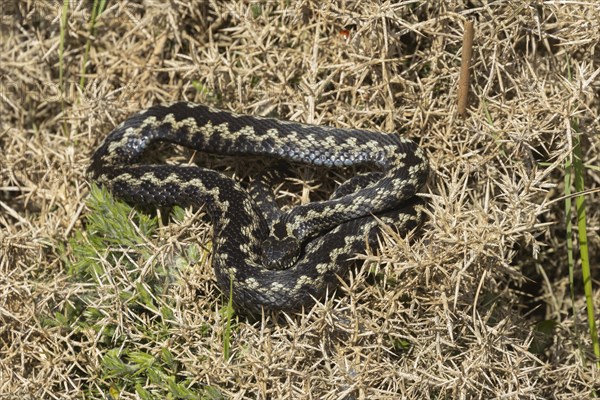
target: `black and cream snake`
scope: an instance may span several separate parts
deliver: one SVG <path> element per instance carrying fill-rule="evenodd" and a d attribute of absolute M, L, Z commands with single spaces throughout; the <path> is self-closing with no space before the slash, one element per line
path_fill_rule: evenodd
<path fill-rule="evenodd" d="M 364 252 L 367 246 L 376 244 L 382 223 L 393 225 L 402 233 L 417 226 L 421 218 L 416 193 L 427 178 L 428 162 L 422 150 L 413 142 L 398 135 L 357 129 L 342 129 L 240 115 L 192 103 L 177 103 L 167 106 L 154 106 L 127 119 L 112 131 L 93 155 L 88 174 L 95 181 L 105 186 L 117 197 L 131 204 L 156 207 L 185 206 L 205 206 L 213 225 L 212 263 L 219 287 L 227 295 L 232 288 L 232 297 L 237 309 L 254 314 L 262 310 L 297 310 L 336 288 L 357 253 Z M 273 200 L 257 201 L 235 180 L 217 171 L 192 165 L 146 164 L 140 160 L 145 149 L 154 141 L 166 141 L 208 153 L 237 156 L 249 155 L 271 157 L 288 161 L 328 167 L 341 167 L 361 164 L 373 166 L 374 171 L 351 179 L 342 184 L 328 200 L 309 203 L 284 212 L 275 207 Z"/>

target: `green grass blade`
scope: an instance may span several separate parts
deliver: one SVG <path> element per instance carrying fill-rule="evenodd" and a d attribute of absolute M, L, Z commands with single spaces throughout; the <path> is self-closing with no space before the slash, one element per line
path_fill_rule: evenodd
<path fill-rule="evenodd" d="M 91 46 L 92 38 L 95 32 L 95 26 L 97 17 L 104 9 L 106 2 L 105 0 L 94 0 L 91 13 L 90 20 L 89 36 L 86 42 L 85 50 L 80 73 L 80 78 L 79 85 L 82 90 L 85 83 L 85 78 L 87 63 Z"/>
<path fill-rule="evenodd" d="M 64 80 L 64 53 L 65 41 L 67 25 L 67 19 L 69 2 L 68 0 L 64 0 L 61 14 L 60 31 L 59 54 L 59 83 L 61 90 L 63 94 L 65 93 Z"/>
<path fill-rule="evenodd" d="M 59 84 L 61 96 L 61 110 L 64 114 L 65 107 L 64 100 L 66 94 L 65 85 L 64 78 L 65 80 L 64 53 L 65 43 L 66 39 L 67 21 L 68 12 L 69 0 L 64 0 L 62 10 L 61 12 L 60 25 L 59 58 Z M 65 135 L 68 133 L 67 123 L 63 119 L 63 127 Z"/>
<path fill-rule="evenodd" d="M 564 188 L 565 200 L 565 213 L 566 235 L 567 256 L 569 273 L 569 282 L 571 303 L 573 315 L 575 319 L 574 329 L 577 337 L 578 327 L 577 319 L 578 320 L 575 304 L 575 294 L 574 275 L 575 261 L 573 245 L 572 207 L 571 189 L 573 169 L 572 163 L 570 159 L 567 159 L 565 166 Z M 585 358 L 579 342 L 577 342 L 583 360 Z"/>
<path fill-rule="evenodd" d="M 233 279 L 234 278 L 230 277 L 230 284 L 229 297 L 228 304 L 224 307 L 223 311 L 223 315 L 225 319 L 225 325 L 223 335 L 223 351 L 224 359 L 228 360 L 230 356 L 231 339 L 232 325 L 232 320 L 234 316 L 234 312 L 232 295 L 233 291 Z"/>
<path fill-rule="evenodd" d="M 592 342 L 593 349 L 596 359 L 597 366 L 600 367 L 600 346 L 597 331 L 592 293 L 592 284 L 589 259 L 585 203 L 585 194 L 579 194 L 575 198 L 578 232 L 579 251 L 582 264 L 582 275 L 584 286 L 584 293 L 586 300 L 586 306 L 589 330 Z M 570 188 L 571 182 L 571 172 L 574 176 L 573 181 L 576 193 L 584 193 L 585 189 L 584 175 L 585 171 L 582 152 L 579 126 L 578 121 L 572 119 L 571 123 L 572 133 L 572 164 L 568 162 L 566 166 L 565 185 L 565 195 L 571 194 Z M 576 316 L 574 288 L 574 262 L 572 236 L 571 205 L 570 195 L 565 201 L 567 224 L 567 245 L 569 269 L 569 278 L 574 317 Z M 570 60 L 567 56 L 566 63 L 568 80 L 572 82 L 573 78 L 571 68 Z M 582 351 L 582 358 L 585 364 L 585 353 Z"/>
<path fill-rule="evenodd" d="M 584 293 L 586 300 L 586 305 L 589 331 L 591 336 L 593 349 L 598 367 L 600 367 L 600 344 L 598 340 L 597 328 L 595 322 L 595 314 L 594 310 L 592 281 L 588 246 L 586 216 L 585 195 L 576 195 L 575 201 L 578 231 L 579 251 L 582 267 L 582 275 L 584 286 Z M 573 137 L 573 159 L 574 185 L 576 192 L 583 192 L 585 189 L 584 176 L 585 172 L 582 160 L 582 152 L 578 126 L 577 122 L 573 122 L 573 129 L 575 134 Z"/>

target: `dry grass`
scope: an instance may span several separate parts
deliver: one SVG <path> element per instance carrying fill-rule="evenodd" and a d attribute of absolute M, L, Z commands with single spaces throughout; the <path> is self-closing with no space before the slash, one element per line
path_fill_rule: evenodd
<path fill-rule="evenodd" d="M 60 3 L 49 1 L 3 2 L 0 89 L 0 398 L 136 398 L 147 393 L 165 396 L 171 381 L 210 398 L 312 398 L 316 399 L 529 398 L 585 398 L 600 387 L 599 369 L 581 356 L 591 354 L 581 283 L 577 283 L 573 316 L 569 292 L 563 201 L 563 168 L 571 153 L 574 120 L 581 125 L 587 188 L 600 187 L 599 157 L 600 151 L 600 7 L 596 1 L 562 2 L 478 1 L 469 9 L 461 2 L 314 2 L 174 1 L 168 2 L 111 2 L 97 21 L 84 88 L 78 86 L 90 19 L 86 1 L 70 3 L 64 54 L 65 88 L 59 88 Z M 148 232 L 143 242 L 126 251 L 92 253 L 94 275 L 68 273 L 77 257 L 73 236 L 83 243 L 91 239 L 85 226 L 90 210 L 84 206 L 90 190 L 84 172 L 92 151 L 114 125 L 131 113 L 152 104 L 186 99 L 242 112 L 326 124 L 399 131 L 419 141 L 430 156 L 433 172 L 425 194 L 429 201 L 429 221 L 410 242 L 390 234 L 342 289 L 346 294 L 317 305 L 303 315 L 253 322 L 239 318 L 226 336 L 226 300 L 218 293 L 199 243 L 207 243 L 208 227 L 196 213 Z M 465 119 L 456 118 L 456 96 L 459 73 L 463 23 L 467 17 L 476 20 L 469 107 Z M 600 193 L 586 196 L 592 268 L 600 268 Z M 539 339 L 535 325 L 549 319 L 557 325 L 547 337 Z M 114 372 L 125 362 L 137 366 L 149 362 L 135 374 Z M 223 357 L 224 336 L 231 340 L 230 357 Z M 595 307 L 600 308 L 600 291 L 594 293 Z"/>

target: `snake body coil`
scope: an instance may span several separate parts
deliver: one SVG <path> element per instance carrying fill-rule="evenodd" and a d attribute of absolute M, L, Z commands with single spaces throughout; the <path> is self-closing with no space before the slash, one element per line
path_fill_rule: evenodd
<path fill-rule="evenodd" d="M 239 115 L 192 103 L 178 103 L 168 106 L 155 106 L 132 116 L 112 131 L 94 154 L 88 171 L 91 178 L 110 189 L 115 196 L 133 204 L 145 206 L 205 206 L 213 224 L 213 248 L 212 261 L 218 285 L 228 295 L 231 286 L 234 303 L 240 309 L 252 313 L 268 310 L 296 310 L 336 287 L 356 254 L 365 250 L 366 246 L 375 244 L 381 221 L 394 225 L 402 232 L 417 226 L 420 219 L 415 194 L 427 177 L 428 165 L 423 152 L 412 142 L 396 135 L 357 129 L 341 129 Z M 273 211 L 273 202 L 257 203 L 238 182 L 214 170 L 188 165 L 140 164 L 143 151 L 154 141 L 166 141 L 209 153 L 228 155 L 260 155 L 319 166 L 340 167 L 361 164 L 372 165 L 377 171 L 352 179 L 341 185 L 329 200 L 311 203 L 293 208 L 288 212 Z M 272 258 L 292 258 L 287 260 L 269 260 Z M 288 254 L 287 247 L 292 248 L 293 255 Z"/>

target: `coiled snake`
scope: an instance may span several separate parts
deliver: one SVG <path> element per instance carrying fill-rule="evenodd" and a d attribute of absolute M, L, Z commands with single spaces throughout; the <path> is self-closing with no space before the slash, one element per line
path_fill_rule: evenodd
<path fill-rule="evenodd" d="M 232 296 L 237 309 L 253 314 L 262 310 L 297 310 L 335 288 L 346 272 L 356 254 L 364 251 L 367 246 L 376 244 L 382 222 L 396 226 L 401 233 L 418 226 L 421 216 L 415 195 L 428 175 L 428 163 L 421 149 L 412 142 L 396 135 L 357 129 L 341 129 L 239 115 L 192 103 L 177 103 L 169 106 L 154 106 L 127 119 L 112 131 L 93 155 L 88 174 L 95 181 L 109 188 L 115 196 L 135 205 L 163 207 L 180 206 L 205 206 L 213 225 L 213 246 L 212 263 L 219 287 L 227 295 L 232 287 Z M 141 164 L 142 153 L 154 141 L 166 141 L 209 153 L 238 156 L 247 155 L 265 156 L 318 166 L 339 167 L 361 164 L 373 165 L 376 171 L 354 177 L 341 185 L 328 200 L 298 206 L 285 213 L 275 207 L 273 200 L 256 201 L 237 181 L 217 171 L 190 165 Z"/>

